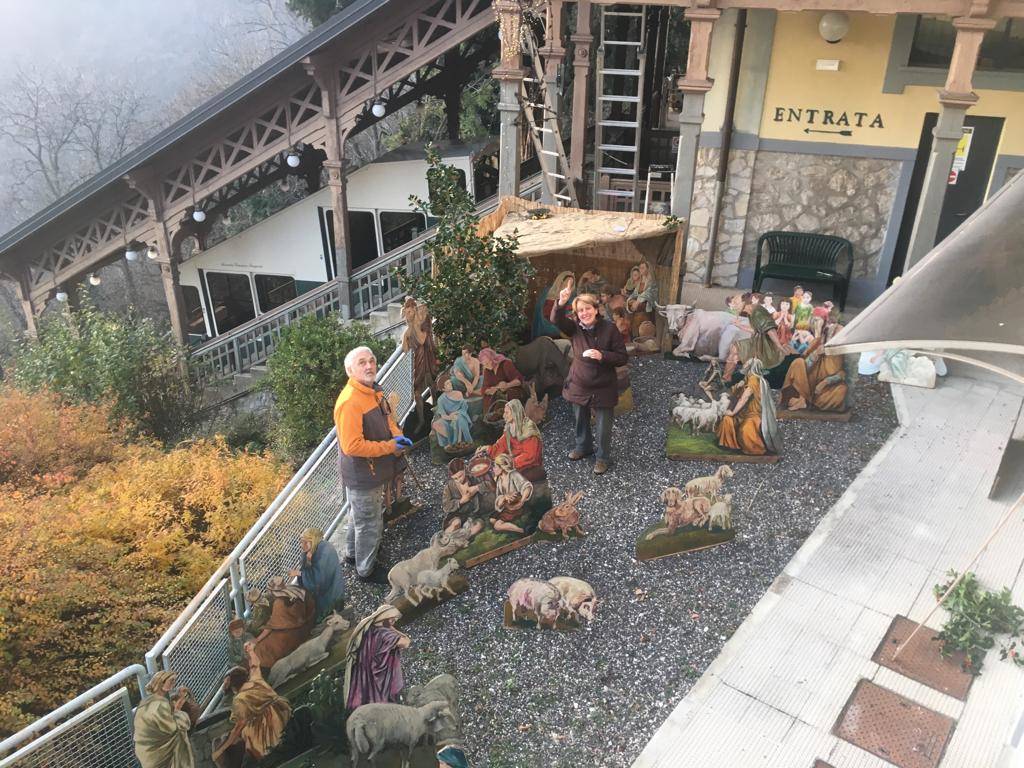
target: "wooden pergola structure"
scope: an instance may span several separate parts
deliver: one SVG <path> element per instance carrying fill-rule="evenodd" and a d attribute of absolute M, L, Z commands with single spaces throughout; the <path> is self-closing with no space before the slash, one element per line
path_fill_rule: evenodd
<path fill-rule="evenodd" d="M 182 242 L 191 236 L 202 240 L 215 220 L 233 205 L 289 174 L 304 176 L 316 190 L 324 168 L 331 193 L 339 280 L 344 284 L 349 273 L 345 140 L 378 120 L 371 112 L 374 101 L 385 104 L 385 116 L 429 93 L 457 104 L 458 94 L 479 63 L 492 58 L 498 45 L 493 35 L 478 34 L 496 20 L 489 0 L 359 0 L 235 85 L 67 195 L 0 238 L 0 273 L 15 281 L 30 335 L 36 332 L 36 318 L 50 298 L 64 286 L 124 256 L 126 249 L 155 248 L 175 338 L 185 340 L 185 313 L 178 268 Z M 300 156 L 298 168 L 287 165 L 285 157 L 293 151 Z M 206 215 L 201 223 L 191 213 L 200 208 Z"/>
<path fill-rule="evenodd" d="M 591 50 L 590 8 L 615 0 L 577 0 L 576 28 L 564 36 L 561 19 L 568 0 L 358 0 L 250 75 L 0 239 L 0 272 L 16 282 L 30 335 L 44 303 L 62 287 L 123 256 L 129 246 L 155 248 L 175 337 L 185 340 L 184 305 L 178 271 L 182 241 L 191 236 L 202 240 L 213 222 L 232 205 L 289 174 L 302 174 L 315 189 L 324 168 L 331 193 L 338 280 L 349 312 L 345 140 L 374 122 L 372 103 L 382 101 L 388 114 L 428 92 L 443 95 L 454 113 L 458 92 L 477 64 L 493 56 L 499 44 L 492 33 L 479 34 L 497 20 L 501 33 L 500 60 L 493 74 L 500 84 L 500 195 L 517 194 L 521 139 L 519 86 L 524 76 L 519 35 L 525 10 L 542 10 L 549 21 L 541 53 L 549 93 L 555 94 L 557 74 L 571 47 L 575 79 L 571 108 L 572 137 L 586 136 Z M 947 177 L 967 110 L 978 101 L 971 84 L 983 35 L 1005 17 L 1024 17 L 1024 0 L 632 0 L 634 4 L 684 7 L 690 30 L 686 68 L 676 85 L 684 96 L 679 122 L 679 149 L 672 198 L 674 215 L 688 218 L 706 95 L 715 85 L 708 75 L 712 36 L 723 10 L 731 8 L 818 11 L 945 14 L 955 18 L 955 49 L 944 88 L 938 91 L 940 115 L 907 264 L 920 258 L 934 240 Z M 582 180 L 586 142 L 578 139 L 570 147 L 569 173 Z M 283 161 L 288 152 L 299 153 L 300 165 L 293 169 Z M 192 212 L 201 208 L 206 215 L 202 222 L 194 221 Z"/>

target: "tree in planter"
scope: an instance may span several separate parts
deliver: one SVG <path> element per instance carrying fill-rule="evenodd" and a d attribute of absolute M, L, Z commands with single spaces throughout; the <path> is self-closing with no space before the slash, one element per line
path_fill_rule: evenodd
<path fill-rule="evenodd" d="M 527 323 L 528 281 L 535 271 L 529 260 L 517 256 L 517 239 L 478 234 L 473 202 L 467 191 L 459 185 L 459 172 L 452 166 L 442 164 L 436 149 L 428 148 L 428 173 L 429 203 L 414 196 L 409 199 L 422 211 L 438 218 L 437 235 L 427 246 L 434 266 L 429 274 L 411 275 L 398 269 L 398 276 L 405 291 L 426 303 L 435 319 L 434 331 L 441 358 L 446 361 L 454 359 L 464 344 L 477 349 L 483 341 L 504 350 L 515 344 Z"/>
<path fill-rule="evenodd" d="M 344 358 L 352 348 L 368 345 L 381 365 L 393 351 L 391 341 L 375 339 L 366 323 L 341 323 L 335 314 L 324 317 L 309 315 L 287 329 L 268 362 L 268 372 L 263 384 L 272 392 L 279 418 L 273 429 L 273 442 L 275 450 L 279 455 L 295 462 L 301 461 L 323 438 L 332 425 L 333 407 L 339 393 L 349 379 L 344 368 Z"/>

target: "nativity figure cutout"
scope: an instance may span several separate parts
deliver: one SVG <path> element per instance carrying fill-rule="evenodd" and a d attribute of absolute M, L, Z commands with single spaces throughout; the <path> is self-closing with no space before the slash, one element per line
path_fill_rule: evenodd
<path fill-rule="evenodd" d="M 664 510 L 661 520 L 647 528 L 636 541 L 636 558 L 641 561 L 656 559 L 680 553 L 701 550 L 722 544 L 734 538 L 735 534 L 732 518 L 732 494 L 723 492 L 726 481 L 733 477 L 733 469 L 723 464 L 712 474 L 691 479 L 683 488 L 671 487 L 665 488 L 660 497 Z"/>

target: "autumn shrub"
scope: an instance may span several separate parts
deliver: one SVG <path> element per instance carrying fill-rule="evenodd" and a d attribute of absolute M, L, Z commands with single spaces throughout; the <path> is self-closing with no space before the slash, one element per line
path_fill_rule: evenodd
<path fill-rule="evenodd" d="M 70 483 L 87 473 L 95 464 L 109 461 L 124 441 L 123 433 L 112 426 L 108 408 L 101 405 L 63 403 L 56 394 L 46 390 L 30 393 L 7 386 L 0 389 L 0 473 L 0 486 L 9 485 L 28 492 L 34 489 L 53 489 Z"/>
<path fill-rule="evenodd" d="M 0 497 L 0 540 L 8 543 L 0 580 L 0 723 L 0 731 L 12 732 L 128 664 L 138 661 L 164 629 L 183 608 L 283 486 L 291 472 L 284 466 L 262 455 L 232 452 L 222 440 L 199 441 L 167 452 L 154 445 L 132 445 L 120 450 L 114 460 L 94 466 L 80 481 L 60 491 L 27 494 L 9 487 Z"/>
<path fill-rule="evenodd" d="M 394 343 L 389 339 L 383 340 L 373 337 L 368 324 L 356 322 L 339 323 L 335 316 L 319 317 L 311 315 L 288 327 L 268 361 L 268 374 L 264 380 L 273 395 L 278 417 L 272 437 L 275 452 L 296 464 L 301 462 L 322 439 L 332 425 L 334 403 L 348 379 L 344 366 L 344 359 L 348 352 L 359 346 L 370 346 L 381 366 L 394 350 Z"/>
<path fill-rule="evenodd" d="M 50 390 L 68 401 L 78 403 L 107 403 L 112 421 L 126 425 L 136 433 L 149 435 L 165 442 L 172 442 L 188 431 L 197 420 L 200 394 L 188 373 L 186 352 L 166 334 L 160 333 L 150 319 L 97 310 L 83 289 L 77 309 L 65 308 L 40 324 L 37 339 L 26 338 L 11 358 L 12 380 L 20 388 L 32 391 Z"/>

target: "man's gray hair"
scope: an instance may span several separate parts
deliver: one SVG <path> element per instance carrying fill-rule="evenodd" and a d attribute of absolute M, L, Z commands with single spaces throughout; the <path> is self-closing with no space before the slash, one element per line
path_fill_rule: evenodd
<path fill-rule="evenodd" d="M 368 352 L 374 356 L 376 362 L 376 358 L 372 350 L 367 346 L 360 346 L 355 348 L 354 348 L 347 353 L 344 360 L 344 366 L 346 374 L 351 374 L 351 369 L 354 364 L 357 357 L 364 352 Z"/>

